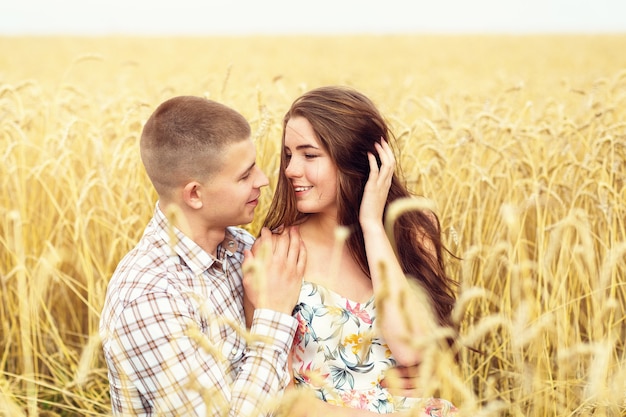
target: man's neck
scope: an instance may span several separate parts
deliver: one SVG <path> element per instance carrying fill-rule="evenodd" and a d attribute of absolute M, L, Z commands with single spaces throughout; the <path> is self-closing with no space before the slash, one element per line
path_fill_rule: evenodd
<path fill-rule="evenodd" d="M 225 228 L 219 229 L 206 229 L 196 228 L 194 233 L 187 235 L 197 244 L 208 253 L 214 257 L 217 257 L 217 247 L 224 241 L 226 232 Z"/>
<path fill-rule="evenodd" d="M 183 207 L 175 204 L 171 204 L 166 207 L 160 205 L 161 209 L 171 222 L 172 221 L 175 227 L 192 240 L 206 252 L 215 257 L 217 256 L 217 247 L 225 240 L 226 231 L 226 227 L 215 227 L 205 224 L 200 217 L 194 215 Z"/>

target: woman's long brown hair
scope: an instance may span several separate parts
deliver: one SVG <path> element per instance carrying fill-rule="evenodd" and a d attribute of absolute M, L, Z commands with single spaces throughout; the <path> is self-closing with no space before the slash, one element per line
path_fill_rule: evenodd
<path fill-rule="evenodd" d="M 292 116 L 301 116 L 307 119 L 312 126 L 320 143 L 328 153 L 338 168 L 338 224 L 348 227 L 351 232 L 346 242 L 348 249 L 365 274 L 370 275 L 365 249 L 364 240 L 358 217 L 365 185 L 369 176 L 368 152 L 377 155 L 374 144 L 384 139 L 392 146 L 394 137 L 383 117 L 370 99 L 354 89 L 338 86 L 328 86 L 311 90 L 295 100 L 283 120 L 282 142 L 284 146 L 286 124 Z M 423 211 L 409 211 L 395 220 L 394 231 L 398 256 L 402 268 L 407 276 L 417 281 L 428 292 L 433 304 L 432 306 L 441 326 L 451 326 L 451 312 L 455 302 L 454 288 L 457 283 L 446 274 L 443 258 L 444 246 L 442 242 L 439 221 L 435 213 Z M 282 225 L 288 226 L 302 222 L 308 215 L 297 210 L 295 192 L 284 172 L 288 162 L 284 150 L 282 152 L 276 190 L 263 226 L 274 229 Z M 391 202 L 397 199 L 412 196 L 400 179 L 395 172 L 387 199 L 385 211 Z M 425 246 L 424 240 L 430 240 L 434 246 L 434 250 Z"/>

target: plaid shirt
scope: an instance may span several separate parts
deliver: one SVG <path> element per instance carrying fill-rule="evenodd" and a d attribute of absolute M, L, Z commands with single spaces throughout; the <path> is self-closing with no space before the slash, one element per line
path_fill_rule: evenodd
<path fill-rule="evenodd" d="M 296 320 L 291 316 L 270 310 L 256 310 L 249 336 L 244 330 L 242 271 L 243 250 L 250 247 L 254 238 L 242 228 L 227 228 L 225 241 L 218 246 L 216 260 L 176 228 L 170 228 L 168 221 L 158 206 L 138 245 L 122 259 L 109 283 L 100 325 L 100 331 L 108 372 L 113 416 L 263 416 L 270 401 L 280 394 L 288 382 L 287 356 L 296 328 Z M 175 236 L 173 245 L 170 236 Z"/>

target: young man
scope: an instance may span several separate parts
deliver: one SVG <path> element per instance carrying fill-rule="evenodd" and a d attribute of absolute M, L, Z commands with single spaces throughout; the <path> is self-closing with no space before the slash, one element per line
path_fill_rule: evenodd
<path fill-rule="evenodd" d="M 300 289 L 306 255 L 296 228 L 277 236 L 264 229 L 252 251 L 253 237 L 244 230 L 235 226 L 251 222 L 261 189 L 269 180 L 255 163 L 256 153 L 247 121 L 237 112 L 219 103 L 196 97 L 183 96 L 170 99 L 160 105 L 145 124 L 140 141 L 141 157 L 148 175 L 159 196 L 153 216 L 138 244 L 122 259 L 110 281 L 101 318 L 100 329 L 108 372 L 113 415 L 120 416 L 263 416 L 289 381 L 287 358 L 297 323 L 291 315 Z M 244 290 L 255 310 L 249 334 L 245 330 L 243 303 Z"/>

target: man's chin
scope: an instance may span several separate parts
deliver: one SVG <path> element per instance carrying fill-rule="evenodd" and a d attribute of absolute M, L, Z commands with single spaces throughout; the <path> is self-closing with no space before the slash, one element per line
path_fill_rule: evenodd
<path fill-rule="evenodd" d="M 239 224 L 243 225 L 252 223 L 254 219 L 254 212 L 252 212 L 252 213 L 246 216 L 242 216 L 242 218 Z"/>

